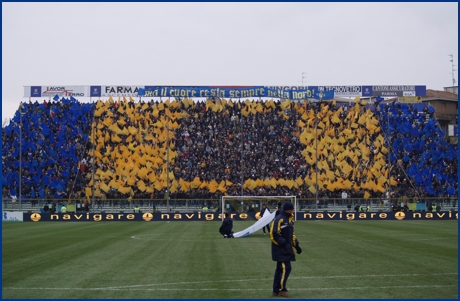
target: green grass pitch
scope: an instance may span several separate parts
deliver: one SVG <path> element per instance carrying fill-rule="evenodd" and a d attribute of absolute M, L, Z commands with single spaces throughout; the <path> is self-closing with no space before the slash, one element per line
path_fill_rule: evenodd
<path fill-rule="evenodd" d="M 220 221 L 163 221 L 157 222 L 45 222 L 2 223 L 2 298 L 9 298 L 79 298 L 122 298 L 229 299 L 271 299 L 273 276 L 276 264 L 271 260 L 270 239 L 261 230 L 246 238 L 223 239 L 218 232 Z M 292 298 L 325 299 L 346 299 L 391 298 L 430 299 L 458 299 L 458 221 L 416 221 L 298 221 L 294 226 L 303 251 L 292 264 L 293 268 L 287 284 Z M 253 224 L 253 221 L 234 221 L 234 232 L 240 231 Z"/>

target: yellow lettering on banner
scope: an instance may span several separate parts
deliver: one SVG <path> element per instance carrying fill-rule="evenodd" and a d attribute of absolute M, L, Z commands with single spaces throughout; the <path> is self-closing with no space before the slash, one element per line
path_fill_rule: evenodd
<path fill-rule="evenodd" d="M 106 220 L 113 220 L 114 218 L 113 214 L 107 214 L 106 216 Z"/>
<path fill-rule="evenodd" d="M 359 218 L 367 218 L 367 215 L 364 213 L 360 213 L 359 216 Z"/>
<path fill-rule="evenodd" d="M 79 215 L 78 217 L 78 215 L 74 215 L 74 217 L 78 220 L 80 220 L 83 215 Z"/>
<path fill-rule="evenodd" d="M 214 215 L 212 214 L 206 214 L 205 217 L 206 220 L 213 220 Z"/>
<path fill-rule="evenodd" d="M 63 219 L 66 220 L 71 220 L 71 216 L 69 214 L 65 214 L 64 216 L 63 214 Z"/>
<path fill-rule="evenodd" d="M 370 216 L 372 218 L 374 218 L 376 215 L 376 213 L 371 213 Z"/>
<path fill-rule="evenodd" d="M 122 216 L 123 218 L 124 214 L 118 214 L 118 220 L 122 219 L 121 218 Z"/>
<path fill-rule="evenodd" d="M 325 216 L 321 213 L 317 213 L 316 216 L 316 218 L 323 219 L 324 217 Z"/>
<path fill-rule="evenodd" d="M 164 219 L 166 216 L 166 219 L 169 219 L 169 214 L 161 214 L 161 219 Z"/>
<path fill-rule="evenodd" d="M 379 217 L 383 219 L 386 219 L 387 218 L 387 214 L 385 213 L 380 213 Z"/>
<path fill-rule="evenodd" d="M 327 213 L 327 216 L 328 214 L 329 218 L 331 218 L 331 219 L 335 217 L 336 213 L 335 213 L 331 215 L 332 214 Z"/>
<path fill-rule="evenodd" d="M 421 216 L 422 218 L 421 213 L 413 213 L 413 217 L 414 219 L 417 218 L 421 218 Z"/>
<path fill-rule="evenodd" d="M 221 212 L 218 216 L 218 219 L 222 219 L 223 216 Z"/>
<path fill-rule="evenodd" d="M 439 214 L 441 213 L 437 213 L 437 216 L 441 218 L 444 218 L 442 217 L 446 214 L 445 213 Z"/>
<path fill-rule="evenodd" d="M 194 91 L 193 89 L 191 92 L 192 95 L 190 96 L 195 97 L 196 93 L 195 89 Z"/>
<path fill-rule="evenodd" d="M 433 218 L 433 214 L 431 213 L 427 213 L 426 216 L 426 218 Z"/>
<path fill-rule="evenodd" d="M 308 215 L 308 218 L 312 219 L 310 218 L 312 218 L 312 214 L 310 213 L 304 213 L 304 217 L 306 220 Z"/>
<path fill-rule="evenodd" d="M 94 221 L 101 221 L 102 219 L 102 215 L 100 214 L 95 214 L 94 217 Z"/>
<path fill-rule="evenodd" d="M 133 214 L 128 214 L 127 217 L 127 219 L 131 220 L 135 218 L 135 215 Z"/>
<path fill-rule="evenodd" d="M 245 213 L 242 213 L 242 215 L 241 213 L 239 217 L 242 219 L 247 219 L 248 217 L 249 216 Z"/>
<path fill-rule="evenodd" d="M 182 219 L 182 215 L 180 214 L 175 214 L 174 217 L 174 219 Z"/>
<path fill-rule="evenodd" d="M 198 212 L 198 219 L 201 219 L 201 212 Z"/>
<path fill-rule="evenodd" d="M 50 217 L 51 221 L 52 220 L 54 219 L 59 220 L 59 215 L 57 214 L 52 214 Z"/>
<path fill-rule="evenodd" d="M 350 220 L 354 220 L 355 216 L 354 213 L 348 213 L 346 216 L 347 219 Z"/>
<path fill-rule="evenodd" d="M 233 213 L 231 215 L 230 213 L 230 218 L 234 218 L 237 214 Z"/>
<path fill-rule="evenodd" d="M 188 219 L 191 219 L 194 215 L 195 214 L 188 215 L 187 213 L 185 214 Z"/>

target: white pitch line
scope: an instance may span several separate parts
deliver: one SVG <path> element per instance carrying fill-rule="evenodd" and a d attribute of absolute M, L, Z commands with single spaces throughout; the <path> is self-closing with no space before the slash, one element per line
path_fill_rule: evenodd
<path fill-rule="evenodd" d="M 452 275 L 456 275 L 459 273 L 433 273 L 429 274 L 398 274 L 364 275 L 350 275 L 328 276 L 321 276 L 299 277 L 290 277 L 289 280 L 308 279 L 322 279 L 345 278 L 356 278 L 379 277 L 400 277 L 407 276 L 414 277 L 431 275 L 429 276 Z M 272 278 L 259 278 L 255 279 L 246 279 L 224 280 L 212 280 L 206 281 L 184 282 L 162 283 L 149 284 L 143 285 L 134 285 L 126 286 L 108 287 L 102 289 L 132 288 L 139 287 L 160 286 L 169 285 L 181 285 L 194 284 L 217 283 L 245 282 L 250 281 L 263 281 L 272 280 Z"/>
<path fill-rule="evenodd" d="M 249 288 L 245 289 L 237 288 L 173 288 L 109 288 L 105 289 L 101 288 L 23 288 L 7 287 L 3 290 L 62 290 L 85 291 L 107 290 L 110 291 L 128 290 L 145 291 L 254 291 L 256 290 L 261 291 L 265 291 L 268 289 L 257 288 L 259 289 Z M 373 286 L 369 287 L 341 287 L 319 288 L 290 288 L 289 291 L 304 291 L 327 290 L 357 290 L 380 289 L 396 289 L 419 288 L 437 288 L 454 287 L 458 285 L 415 285 L 413 286 L 387 286 L 377 287 Z"/>
<path fill-rule="evenodd" d="M 166 283 L 159 283 L 140 285 L 121 286 L 111 287 L 87 288 L 23 288 L 7 287 L 3 287 L 3 289 L 8 289 L 15 290 L 19 289 L 38 290 L 107 290 L 139 290 L 143 287 L 161 286 L 170 285 L 204 284 L 209 283 L 228 283 L 237 282 L 260 281 L 265 281 L 272 280 L 272 278 L 259 278 L 257 279 L 246 279 L 224 280 L 219 280 L 215 281 L 211 280 L 207 281 L 182 282 Z M 308 279 L 322 279 L 345 278 L 356 278 L 379 277 L 399 277 L 408 276 L 412 277 L 421 276 L 427 276 L 454 275 L 458 275 L 458 273 L 432 273 L 430 274 L 385 274 L 377 275 L 379 274 L 371 275 L 348 275 L 326 276 L 295 277 L 290 277 L 289 280 Z M 144 288 L 142 290 L 157 290 L 155 289 L 150 289 Z M 169 290 L 167 289 L 158 289 L 161 290 Z M 228 289 L 221 289 L 224 290 L 230 290 Z M 427 287 L 426 285 L 421 287 Z M 343 289 L 341 288 L 335 288 L 338 289 Z M 345 289 L 350 289 L 348 288 L 342 288 Z M 395 286 L 396 288 L 399 286 Z"/>

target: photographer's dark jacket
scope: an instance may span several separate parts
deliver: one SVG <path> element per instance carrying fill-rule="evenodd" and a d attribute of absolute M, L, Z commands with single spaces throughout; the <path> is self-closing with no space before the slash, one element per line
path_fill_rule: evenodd
<path fill-rule="evenodd" d="M 225 234 L 230 234 L 232 232 L 233 222 L 231 218 L 228 217 L 224 219 L 222 224 L 220 228 L 219 227 L 219 232 Z"/>
<path fill-rule="evenodd" d="M 272 244 L 272 260 L 275 261 L 285 262 L 288 261 L 295 261 L 295 247 L 297 242 L 294 231 L 294 216 L 287 213 L 280 209 L 280 214 L 277 215 L 272 223 L 270 230 L 270 237 Z"/>

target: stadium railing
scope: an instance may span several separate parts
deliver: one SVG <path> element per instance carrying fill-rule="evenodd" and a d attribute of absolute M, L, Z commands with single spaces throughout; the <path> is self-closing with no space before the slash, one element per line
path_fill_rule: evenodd
<path fill-rule="evenodd" d="M 314 198 L 297 198 L 297 211 L 327 211 L 331 212 L 338 211 L 355 211 L 355 205 L 362 206 L 365 212 L 368 206 L 370 212 L 385 212 L 403 209 L 406 202 L 410 211 L 414 211 L 418 210 L 423 211 L 427 210 L 429 204 L 440 205 L 442 211 L 456 210 L 458 205 L 456 197 L 414 198 L 400 197 L 402 198 L 380 199 L 382 198 L 374 199 L 350 198 L 345 199 L 337 198 L 319 199 L 316 202 Z M 221 212 L 221 204 L 220 199 L 170 199 L 168 205 L 168 201 L 164 199 L 134 199 L 130 201 L 117 199 L 97 200 L 89 203 L 88 212 L 134 212 L 134 207 L 138 206 L 141 212 L 178 212 L 182 213 L 187 212 Z M 9 198 L 3 198 L 2 205 L 2 211 L 13 211 L 40 212 L 47 205 L 51 209 L 54 201 L 57 209 L 61 205 L 65 205 L 70 212 L 84 212 L 83 199 L 66 200 L 44 199 L 23 200 L 21 204 L 16 200 Z M 243 199 L 243 204 L 235 208 L 232 207 L 224 210 L 234 212 L 248 212 L 250 211 L 259 212 L 262 205 L 262 200 L 253 200 Z M 276 210 L 277 205 L 277 201 L 264 201 L 271 210 Z"/>

